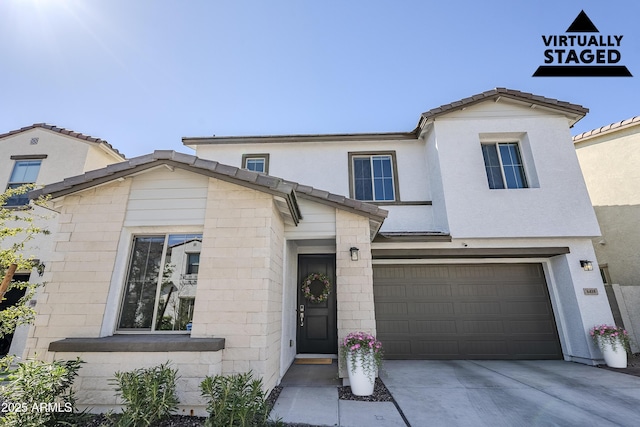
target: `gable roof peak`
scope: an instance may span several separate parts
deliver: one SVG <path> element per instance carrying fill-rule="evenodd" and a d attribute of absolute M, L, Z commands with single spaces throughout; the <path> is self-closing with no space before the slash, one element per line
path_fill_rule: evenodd
<path fill-rule="evenodd" d="M 0 139 L 16 135 L 31 130 L 40 128 L 85 141 L 99 145 L 103 145 L 114 154 L 122 159 L 126 159 L 125 155 L 105 140 L 78 132 L 53 125 L 45 123 L 35 123 L 35 124 L 0 134 Z"/>
<path fill-rule="evenodd" d="M 495 88 L 448 104 L 445 104 L 422 113 L 418 126 L 418 128 L 423 128 L 428 121 L 434 119 L 438 116 L 454 111 L 464 109 L 468 107 L 485 101 L 492 100 L 497 101 L 504 97 L 510 99 L 561 111 L 564 114 L 571 119 L 571 127 L 588 113 L 589 109 L 580 105 L 567 102 L 530 93 L 502 87 Z"/>

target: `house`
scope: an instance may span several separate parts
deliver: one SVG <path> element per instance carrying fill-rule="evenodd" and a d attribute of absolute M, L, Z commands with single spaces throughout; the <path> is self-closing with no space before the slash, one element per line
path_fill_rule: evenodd
<path fill-rule="evenodd" d="M 592 240 L 601 274 L 617 324 L 626 328 L 632 336 L 635 351 L 640 351 L 640 275 L 640 188 L 640 115 L 632 118 L 615 123 L 574 136 L 573 140 L 589 193 L 603 235 Z"/>
<path fill-rule="evenodd" d="M 8 188 L 14 188 L 24 184 L 35 184 L 40 186 L 60 181 L 66 177 L 73 176 L 114 163 L 125 160 L 124 156 L 107 141 L 55 126 L 41 123 L 0 134 L 0 183 L 3 191 Z M 18 271 L 13 278 L 18 281 L 28 281 L 32 283 L 42 283 L 42 270 L 51 259 L 51 248 L 52 240 L 50 236 L 37 235 L 24 250 L 42 263 L 41 271 Z M 20 327 L 12 337 L 5 337 L 0 344 L 0 356 L 9 353 L 21 356 L 26 342 L 28 327 Z M 54 229 L 56 222 L 56 214 L 47 211 L 42 218 L 38 218 L 38 224 L 50 230 Z M 16 303 L 24 294 L 24 290 L 14 289 L 8 293 L 0 308 Z M 7 207 L 20 208 L 30 203 L 27 194 L 19 197 L 13 197 L 7 202 Z M 10 244 L 9 239 L 5 239 L 2 244 Z M 40 212 L 40 208 L 35 208 L 35 212 Z"/>
<path fill-rule="evenodd" d="M 51 359 L 80 357 L 87 362 L 78 381 L 80 403 L 99 411 L 118 404 L 108 383 L 114 372 L 171 361 L 180 371 L 179 394 L 184 413 L 204 411 L 197 384 L 207 375 L 254 371 L 268 390 L 276 386 L 296 357 L 309 354 L 336 355 L 340 338 L 355 330 L 373 332 L 383 342 L 387 359 L 560 359 L 595 365 L 602 357 L 587 335 L 592 325 L 613 321 L 599 273 L 587 269 L 596 263 L 591 239 L 600 233 L 571 140 L 570 127 L 588 112 L 582 106 L 500 87 L 423 113 L 414 131 L 390 133 L 183 138 L 183 144 L 195 150 L 195 155 L 159 151 L 50 184 L 30 196 L 50 195 L 52 209 L 60 212 L 55 255 L 44 276 L 47 281 L 35 326 L 29 331 L 28 354 Z M 193 289 L 181 293 L 176 283 L 183 277 Z"/>

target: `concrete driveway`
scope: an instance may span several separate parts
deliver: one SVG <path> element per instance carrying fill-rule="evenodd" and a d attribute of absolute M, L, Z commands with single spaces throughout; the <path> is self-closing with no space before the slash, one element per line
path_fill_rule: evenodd
<path fill-rule="evenodd" d="M 404 361 L 386 361 L 382 378 L 411 427 L 432 426 L 514 427 L 519 426 L 640 426 L 640 377 L 632 376 L 575 363 L 560 361 Z"/>

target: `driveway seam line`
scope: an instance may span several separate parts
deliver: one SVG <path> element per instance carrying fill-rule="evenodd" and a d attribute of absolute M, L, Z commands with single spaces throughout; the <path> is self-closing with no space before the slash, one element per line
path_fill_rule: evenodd
<path fill-rule="evenodd" d="M 472 360 L 467 360 L 475 365 L 490 371 L 498 374 L 506 378 L 538 391 L 546 395 L 579 409 L 584 411 L 589 414 L 596 416 L 615 425 L 617 422 L 609 419 L 598 413 L 594 413 L 587 409 L 578 406 L 573 403 L 559 397 L 553 395 L 543 390 L 521 381 L 495 370 L 482 365 Z"/>

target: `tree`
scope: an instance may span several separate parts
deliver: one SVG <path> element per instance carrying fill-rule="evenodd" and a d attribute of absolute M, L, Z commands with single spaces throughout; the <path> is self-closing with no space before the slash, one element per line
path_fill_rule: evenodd
<path fill-rule="evenodd" d="M 26 194 L 34 185 L 25 185 L 17 188 L 9 189 L 0 195 L 0 274 L 2 279 L 0 283 L 0 302 L 4 300 L 6 293 L 12 289 L 26 289 L 25 295 L 14 305 L 0 311 L 0 338 L 13 333 L 18 325 L 31 323 L 35 317 L 35 310 L 27 304 L 34 294 L 38 285 L 27 282 L 12 282 L 13 275 L 16 270 L 30 270 L 38 265 L 33 255 L 25 254 L 24 250 L 28 242 L 38 235 L 47 235 L 49 231 L 39 226 L 37 220 L 44 217 L 40 214 L 36 213 L 36 209 L 32 206 L 10 207 L 5 206 L 9 198 Z M 46 200 L 40 199 L 34 203 L 41 206 Z"/>

